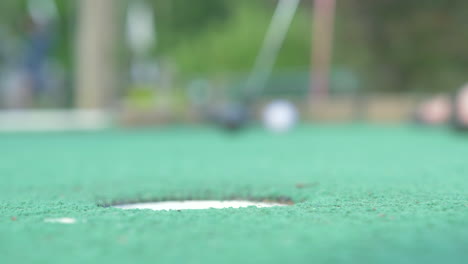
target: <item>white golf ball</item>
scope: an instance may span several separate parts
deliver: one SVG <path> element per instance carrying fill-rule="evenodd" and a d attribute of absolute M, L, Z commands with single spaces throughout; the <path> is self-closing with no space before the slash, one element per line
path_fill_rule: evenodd
<path fill-rule="evenodd" d="M 276 132 L 285 132 L 290 130 L 296 124 L 298 117 L 298 113 L 296 108 L 293 104 L 288 101 L 284 100 L 277 100 L 272 102 L 266 106 L 263 112 L 263 116 L 262 116 L 265 127 L 271 131 Z"/>

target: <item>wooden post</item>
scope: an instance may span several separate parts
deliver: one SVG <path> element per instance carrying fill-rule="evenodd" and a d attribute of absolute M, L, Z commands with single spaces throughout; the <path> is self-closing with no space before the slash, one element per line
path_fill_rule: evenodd
<path fill-rule="evenodd" d="M 118 1 L 112 0 L 81 0 L 77 2 L 79 6 L 78 15 L 78 20 L 76 56 L 77 70 L 76 76 L 75 95 L 75 106 L 83 109 L 103 109 L 109 106 L 113 100 L 115 95 L 115 75 L 114 71 L 116 67 L 115 60 L 116 26 L 117 5 Z"/>
<path fill-rule="evenodd" d="M 314 0 L 312 41 L 311 64 L 311 78 L 310 99 L 314 101 L 320 101 L 328 97 L 329 91 L 330 69 L 331 65 L 333 45 L 333 39 L 334 25 L 336 0 Z"/>

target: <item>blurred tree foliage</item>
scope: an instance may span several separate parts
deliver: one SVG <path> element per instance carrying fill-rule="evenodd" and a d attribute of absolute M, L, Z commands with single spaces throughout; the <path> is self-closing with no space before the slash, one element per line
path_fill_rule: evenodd
<path fill-rule="evenodd" d="M 348 1 L 338 1 L 334 54 L 334 66 L 354 71 L 363 82 L 363 90 L 394 91 L 447 91 L 459 86 L 467 81 L 468 65 L 468 48 L 465 44 L 468 40 L 468 2 L 461 0 L 446 1 L 442 0 L 415 1 L 395 0 L 372 1 L 374 0 Z M 195 0 L 193 5 L 173 4 L 174 11 L 192 8 L 199 17 L 182 15 L 180 22 L 167 24 L 166 33 L 179 36 L 168 41 L 161 50 L 176 60 L 183 73 L 217 73 L 225 71 L 249 71 L 257 53 L 274 9 L 274 1 L 215 1 L 217 5 L 205 0 Z M 305 1 L 297 15 L 276 63 L 276 69 L 307 69 L 309 62 L 311 30 L 310 19 L 310 2 Z M 202 14 L 199 9 L 213 14 Z M 180 27 L 181 23 L 187 23 L 187 27 Z M 171 19 L 179 20 L 177 15 Z M 178 4 L 184 0 L 175 0 Z"/>
<path fill-rule="evenodd" d="M 362 82 L 364 90 L 393 91 L 448 91 L 467 81 L 468 61 L 468 0 L 435 0 L 417 1 L 395 0 L 338 0 L 334 55 L 334 69 L 346 69 L 356 74 Z M 145 0 L 154 8 L 157 37 L 157 44 L 152 52 L 155 58 L 168 57 L 174 60 L 182 76 L 206 75 L 210 76 L 232 72 L 248 72 L 251 67 L 258 52 L 275 7 L 277 0 Z M 293 69 L 303 71 L 309 68 L 311 28 L 311 0 L 303 2 L 294 20 L 276 64 L 276 70 Z M 77 2 L 72 0 L 55 0 L 58 9 L 57 40 L 53 55 L 68 68 L 72 68 L 73 30 Z M 20 35 L 21 19 L 26 14 L 26 0 L 1 0 L 0 5 L 0 28 L 8 28 L 11 32 Z M 123 10 L 130 0 L 119 0 Z"/>
<path fill-rule="evenodd" d="M 225 21 L 230 18 L 229 0 L 191 0 L 189 4 L 186 0 L 153 0 L 155 1 L 146 1 L 153 6 L 156 19 L 156 25 L 158 36 L 158 50 L 162 52 L 166 51 L 174 45 L 192 38 L 209 30 L 212 25 Z"/>
<path fill-rule="evenodd" d="M 347 21 L 359 22 L 348 24 L 347 35 L 359 32 L 360 41 L 366 46 L 368 62 L 360 70 L 366 73 L 361 76 L 367 80 L 367 89 L 393 91 L 447 91 L 458 87 L 468 80 L 468 48 L 466 44 L 468 40 L 468 1 L 460 0 L 447 1 L 441 0 L 413 1 L 395 0 L 355 0 L 351 1 L 340 1 L 339 11 Z M 353 68 L 353 61 L 349 61 L 349 65 Z M 338 52 L 352 52 L 345 49 Z"/>
<path fill-rule="evenodd" d="M 220 74 L 228 72 L 245 72 L 250 70 L 259 51 L 275 6 L 266 1 L 239 1 L 234 3 L 226 1 L 225 8 L 221 8 L 225 13 L 225 17 L 213 17 L 212 23 L 208 23 L 202 28 L 187 28 L 196 34 L 187 34 L 180 37 L 184 41 L 178 41 L 169 44 L 170 48 L 162 48 L 169 55 L 175 59 L 181 71 L 185 73 L 208 74 Z M 307 68 L 309 63 L 310 37 L 308 33 L 310 24 L 307 10 L 301 10 L 297 15 L 290 30 L 282 52 L 279 55 L 277 65 L 283 68 L 298 67 Z M 163 33 L 160 38 L 164 38 Z"/>
<path fill-rule="evenodd" d="M 76 2 L 68 0 L 54 0 L 57 11 L 57 16 L 53 28 L 55 32 L 54 43 L 51 55 L 57 60 L 61 62 L 65 67 L 69 68 L 73 66 L 72 62 L 73 34 L 73 22 L 76 16 Z M 0 3 L 0 27 L 7 36 L 13 36 L 24 40 L 27 36 L 27 24 L 29 19 L 30 19 L 27 8 L 28 0 L 2 0 Z"/>

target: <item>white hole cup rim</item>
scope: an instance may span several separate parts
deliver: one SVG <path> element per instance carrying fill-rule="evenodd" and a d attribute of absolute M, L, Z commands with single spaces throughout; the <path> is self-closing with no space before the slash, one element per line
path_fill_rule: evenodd
<path fill-rule="evenodd" d="M 62 217 L 60 218 L 46 218 L 45 217 L 44 222 L 49 223 L 69 224 L 73 224 L 76 223 L 76 219 L 75 218 L 67 217 Z"/>
<path fill-rule="evenodd" d="M 156 202 L 134 203 L 114 205 L 112 207 L 126 210 L 145 209 L 157 211 L 165 210 L 194 210 L 213 209 L 236 208 L 254 207 L 261 208 L 281 206 L 285 206 L 289 204 L 286 204 L 270 202 L 257 202 L 253 201 L 233 200 L 228 201 L 206 200 L 187 200 L 185 201 L 166 201 Z"/>

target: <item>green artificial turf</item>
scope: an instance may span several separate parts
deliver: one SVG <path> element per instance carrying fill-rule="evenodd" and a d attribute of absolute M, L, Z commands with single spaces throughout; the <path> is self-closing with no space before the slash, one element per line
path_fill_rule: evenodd
<path fill-rule="evenodd" d="M 429 129 L 407 126 L 330 125 L 314 126 L 302 126 L 288 135 L 275 135 L 258 128 L 236 135 L 225 134 L 209 128 L 175 128 L 92 132 L 0 134 L 0 263 L 144 263 L 336 263 L 340 262 L 377 263 L 467 263 L 468 257 L 468 137 L 442 129 Z M 99 206 L 124 201 L 152 201 L 170 199 L 228 199 L 232 198 L 292 200 L 295 204 L 290 207 L 179 211 L 123 210 Z M 76 217 L 76 224 L 47 223 L 44 218 Z"/>

